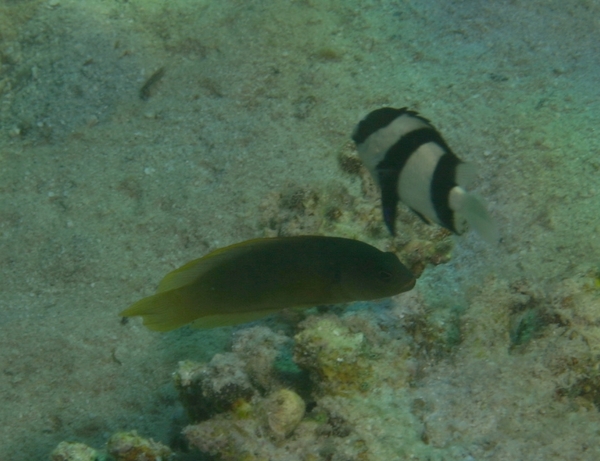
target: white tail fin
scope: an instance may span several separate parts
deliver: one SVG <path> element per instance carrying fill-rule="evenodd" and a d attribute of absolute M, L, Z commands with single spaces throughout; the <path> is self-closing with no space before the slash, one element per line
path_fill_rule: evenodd
<path fill-rule="evenodd" d="M 453 210 L 465 218 L 470 228 L 475 230 L 486 242 L 493 244 L 499 243 L 499 234 L 497 226 L 488 212 L 482 200 L 475 196 L 465 191 L 461 188 L 453 188 L 450 198 L 450 205 Z"/>

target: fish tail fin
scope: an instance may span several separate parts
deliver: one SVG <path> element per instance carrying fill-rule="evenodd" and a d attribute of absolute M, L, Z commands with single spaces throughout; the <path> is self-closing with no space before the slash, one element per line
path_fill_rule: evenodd
<path fill-rule="evenodd" d="M 151 296 L 141 299 L 119 314 L 124 317 L 142 316 L 143 320 L 143 324 L 151 330 L 158 331 L 169 331 L 180 327 L 195 320 L 198 316 L 195 309 L 190 304 L 177 290 L 161 292 Z"/>
<path fill-rule="evenodd" d="M 499 232 L 496 224 L 487 210 L 482 200 L 478 197 L 472 194 L 463 191 L 459 195 L 454 210 L 465 218 L 470 228 L 474 229 L 486 242 L 493 244 L 499 243 Z"/>

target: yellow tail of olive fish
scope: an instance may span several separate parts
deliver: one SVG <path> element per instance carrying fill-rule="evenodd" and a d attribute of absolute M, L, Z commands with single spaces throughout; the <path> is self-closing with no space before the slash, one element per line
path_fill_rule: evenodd
<path fill-rule="evenodd" d="M 121 313 L 123 317 L 142 316 L 144 324 L 151 330 L 168 331 L 193 322 L 195 327 L 206 328 L 249 322 L 287 308 L 352 302 L 385 298 L 411 289 L 415 283 L 415 277 L 399 260 L 395 254 L 381 251 L 361 241 L 343 238 L 316 236 L 253 239 L 216 250 L 201 258 L 192 261 L 166 275 L 159 285 L 156 294 L 140 300 Z"/>

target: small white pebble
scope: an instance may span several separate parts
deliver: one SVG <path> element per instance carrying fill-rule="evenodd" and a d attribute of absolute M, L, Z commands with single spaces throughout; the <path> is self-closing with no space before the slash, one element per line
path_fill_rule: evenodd
<path fill-rule="evenodd" d="M 92 127 L 96 126 L 99 122 L 99 120 L 97 116 L 93 115 L 87 119 L 87 126 L 91 128 Z"/>

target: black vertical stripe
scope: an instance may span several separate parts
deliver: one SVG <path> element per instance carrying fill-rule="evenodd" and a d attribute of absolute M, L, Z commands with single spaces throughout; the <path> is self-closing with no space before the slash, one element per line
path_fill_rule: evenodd
<path fill-rule="evenodd" d="M 397 109 L 388 107 L 384 107 L 371 112 L 362 120 L 358 124 L 352 136 L 353 141 L 357 144 L 362 144 L 370 136 L 377 131 L 387 126 L 397 118 L 408 112 L 406 108 Z"/>
<path fill-rule="evenodd" d="M 391 235 L 395 235 L 395 225 L 398 200 L 399 202 L 398 187 L 399 174 L 398 170 L 392 169 L 382 169 L 378 166 L 377 170 L 379 183 L 381 191 L 381 197 L 383 217 L 385 223 Z"/>
<path fill-rule="evenodd" d="M 377 165 L 377 169 L 395 169 L 400 173 L 411 155 L 420 147 L 424 144 L 431 143 L 436 143 L 445 151 L 450 152 L 449 148 L 439 133 L 433 127 L 424 127 L 412 131 L 403 136 L 393 145 L 389 148 L 385 155 L 383 160 Z"/>
<path fill-rule="evenodd" d="M 399 200 L 398 193 L 399 178 L 408 160 L 417 149 L 424 144 L 431 143 L 435 143 L 441 146 L 446 152 L 450 152 L 449 148 L 439 133 L 433 127 L 424 127 L 412 131 L 403 136 L 393 145 L 388 149 L 383 160 L 376 166 L 381 193 L 382 207 L 384 221 L 391 234 L 395 236 L 395 224 L 397 204 Z M 438 209 L 434 203 L 434 209 L 438 215 Z"/>
<path fill-rule="evenodd" d="M 439 160 L 434 172 L 430 189 L 432 203 L 439 221 L 443 226 L 455 233 L 458 233 L 454 225 L 454 213 L 449 204 L 449 196 L 451 189 L 457 185 L 455 180 L 456 176 L 456 168 L 461 162 L 451 150 L 446 146 L 444 155 Z"/>
<path fill-rule="evenodd" d="M 356 127 L 352 136 L 353 141 L 357 144 L 361 144 L 367 140 L 370 136 L 381 129 L 386 127 L 399 117 L 406 115 L 430 125 L 430 121 L 417 113 L 406 108 L 397 109 L 388 107 L 384 107 L 373 111 L 366 116 Z"/>

